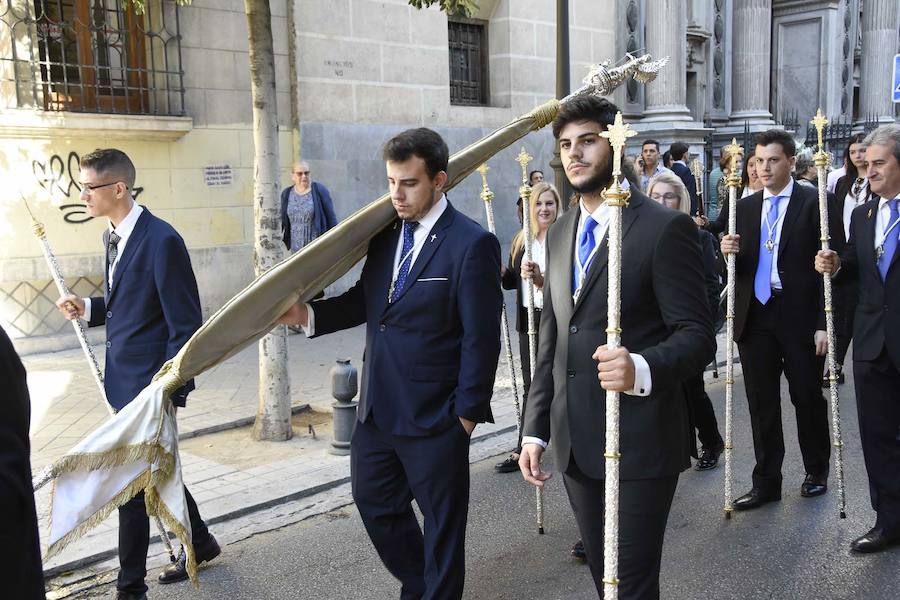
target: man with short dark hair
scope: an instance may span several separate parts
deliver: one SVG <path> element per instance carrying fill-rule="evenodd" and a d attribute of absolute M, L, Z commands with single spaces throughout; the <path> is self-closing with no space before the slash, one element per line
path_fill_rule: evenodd
<path fill-rule="evenodd" d="M 661 163 L 659 149 L 659 143 L 653 139 L 648 139 L 643 141 L 641 149 L 641 154 L 638 161 L 641 191 L 646 193 L 648 183 L 653 176 L 661 172 L 667 172 L 670 170 Z"/>
<path fill-rule="evenodd" d="M 673 161 L 671 169 L 683 182 L 689 193 L 691 206 L 690 207 L 690 214 L 693 216 L 699 216 L 701 211 L 698 199 L 695 179 L 687 163 L 688 145 L 682 142 L 675 142 L 670 148 L 670 153 Z"/>
<path fill-rule="evenodd" d="M 878 552 L 900 544 L 900 267 L 898 263 L 900 240 L 900 125 L 890 124 L 879 127 L 864 139 L 867 180 L 873 197 L 853 210 L 851 217 L 850 240 L 843 252 L 819 251 L 815 261 L 816 271 L 834 273 L 837 281 L 858 281 L 859 296 L 854 320 L 853 363 L 861 441 L 869 481 L 871 504 L 876 513 L 875 526 L 851 543 L 851 550 L 860 553 Z"/>
<path fill-rule="evenodd" d="M 605 390 L 621 391 L 620 424 L 619 599 L 659 598 L 659 573 L 666 522 L 680 472 L 690 467 L 689 451 L 691 432 L 682 382 L 692 374 L 700 372 L 714 355 L 714 343 L 696 228 L 689 216 L 658 205 L 634 188 L 623 214 L 622 256 L 627 264 L 641 264 L 641 269 L 624 269 L 622 281 L 621 348 L 607 348 L 608 228 L 610 210 L 600 192 L 612 183 L 612 152 L 608 140 L 600 135 L 614 120 L 617 108 L 606 100 L 584 95 L 565 103 L 552 125 L 567 177 L 579 196 L 578 207 L 563 214 L 547 233 L 546 244 L 548 259 L 538 353 L 524 421 L 520 469 L 527 482 L 540 486 L 551 476 L 539 464 L 548 442 L 553 441 L 556 467 L 562 473 L 598 594 L 603 588 Z"/>
<path fill-rule="evenodd" d="M 544 176 L 543 171 L 539 170 L 533 170 L 528 174 L 529 185 L 533 187 L 534 186 L 544 181 Z"/>
<path fill-rule="evenodd" d="M 106 355 L 104 384 L 108 402 L 119 411 L 135 398 L 167 360 L 172 359 L 202 323 L 198 289 L 184 241 L 172 226 L 133 201 L 131 193 L 135 180 L 135 168 L 129 157 L 118 149 L 99 149 L 82 157 L 80 174 L 81 194 L 91 217 L 108 219 L 108 229 L 104 232 L 105 260 L 104 296 L 81 299 L 71 294 L 57 300 L 57 307 L 68 319 L 83 318 L 92 326 L 106 325 Z M 146 560 L 149 543 L 149 521 L 142 492 L 119 508 L 119 550 L 120 570 L 117 582 L 118 600 L 137 600 L 146 598 Z M 185 497 L 191 525 L 193 543 L 198 564 L 215 558 L 220 552 L 219 546 L 201 518 L 193 497 L 185 488 Z M 178 560 L 165 568 L 158 578 L 162 584 L 188 579 L 183 548 Z M 173 393 L 171 399 L 174 405 L 183 407 L 195 384 L 192 380 Z"/>
<path fill-rule="evenodd" d="M 811 265 L 820 245 L 818 197 L 815 190 L 797 184 L 791 177 L 796 151 L 793 139 L 783 130 L 772 129 L 758 134 L 754 141 L 758 175 L 765 188 L 737 203 L 737 235 L 723 237 L 721 244 L 722 253 L 736 253 L 736 302 L 734 335 L 740 354 L 753 435 L 756 462 L 751 490 L 734 501 L 734 510 L 749 510 L 780 499 L 782 488 L 782 465 L 785 453 L 781 416 L 780 380 L 783 372 L 787 378 L 791 402 L 795 409 L 799 443 L 806 474 L 799 491 L 802 497 L 819 496 L 827 491 L 830 445 L 827 405 L 821 391 L 822 357 L 826 350 L 822 280 Z M 843 244 L 843 234 L 836 220 L 831 219 L 831 242 L 838 250 Z"/>
<path fill-rule="evenodd" d="M 292 306 L 280 322 L 303 326 L 310 338 L 367 323 L 366 343 L 358 417 L 351 444 L 351 472 L 353 496 L 368 533 L 385 566 L 402 584 L 401 599 L 459 599 L 463 594 L 465 567 L 465 538 L 469 493 L 469 438 L 477 423 L 493 421 L 490 404 L 500 348 L 500 251 L 498 239 L 450 205 L 445 196 L 449 152 L 441 136 L 426 128 L 406 130 L 387 142 L 383 151 L 391 200 L 399 219 L 371 240 L 359 282 L 342 296 Z M 414 498 L 424 516 L 424 537 L 410 503 Z"/>

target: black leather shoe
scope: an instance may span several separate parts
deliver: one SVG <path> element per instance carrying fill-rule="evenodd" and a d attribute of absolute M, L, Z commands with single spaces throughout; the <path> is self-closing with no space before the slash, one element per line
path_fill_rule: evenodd
<path fill-rule="evenodd" d="M 518 472 L 520 469 L 518 463 L 518 456 L 515 454 L 510 454 L 505 460 L 495 465 L 494 468 L 498 473 L 505 473 Z"/>
<path fill-rule="evenodd" d="M 147 600 L 147 596 L 145 592 L 140 594 L 135 593 L 122 591 L 118 591 L 116 598 L 118 600 Z"/>
<path fill-rule="evenodd" d="M 738 511 L 749 510 L 757 508 L 767 503 L 781 500 L 780 492 L 776 493 L 766 493 L 754 487 L 746 494 L 733 501 L 733 508 Z"/>
<path fill-rule="evenodd" d="M 698 459 L 695 469 L 699 471 L 707 470 L 715 468 L 717 466 L 719 458 L 724 449 L 724 446 L 713 448 L 703 448 Z"/>
<path fill-rule="evenodd" d="M 864 535 L 854 540 L 850 545 L 851 551 L 858 553 L 873 553 L 882 551 L 896 545 L 900 545 L 900 533 L 890 535 L 883 529 L 876 526 Z"/>
<path fill-rule="evenodd" d="M 586 561 L 586 555 L 583 542 L 580 538 L 571 548 L 571 555 L 575 558 L 582 561 Z"/>
<path fill-rule="evenodd" d="M 166 584 L 178 582 L 188 579 L 188 574 L 186 568 L 186 554 L 183 546 L 176 562 L 167 565 L 159 575 L 157 580 L 162 584 Z M 199 544 L 194 547 L 196 560 L 198 566 L 215 558 L 221 553 L 221 549 L 214 537 L 210 534 L 207 540 L 201 545 Z"/>
<path fill-rule="evenodd" d="M 800 493 L 802 497 L 814 497 L 826 493 L 827 489 L 827 475 L 823 476 L 815 476 L 807 474 L 800 488 Z"/>

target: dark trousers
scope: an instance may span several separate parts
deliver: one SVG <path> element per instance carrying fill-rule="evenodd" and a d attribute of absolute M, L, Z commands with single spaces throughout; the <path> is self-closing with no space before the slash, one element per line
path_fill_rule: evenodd
<path fill-rule="evenodd" d="M 782 479 L 781 469 L 785 452 L 781 416 L 780 378 L 783 371 L 787 379 L 791 401 L 795 408 L 799 443 L 806 473 L 816 476 L 827 475 L 829 467 L 830 442 L 827 404 L 821 390 L 822 360 L 816 356 L 812 332 L 808 335 L 799 335 L 789 327 L 791 314 L 782 314 L 782 305 L 780 296 L 773 296 L 764 307 L 753 298 L 743 333 L 738 343 L 750 414 L 756 460 L 753 476 L 753 487 L 772 493 L 780 492 Z"/>
<path fill-rule="evenodd" d="M 724 447 L 724 443 L 718 428 L 717 420 L 711 400 L 705 390 L 702 373 L 684 381 L 683 385 L 690 409 L 691 423 L 696 430 L 703 449 L 715 449 Z"/>
<path fill-rule="evenodd" d="M 351 446 L 351 476 L 353 497 L 369 536 L 384 565 L 402 583 L 401 600 L 457 600 L 462 597 L 465 575 L 465 539 L 469 494 L 469 436 L 458 422 L 441 433 L 421 437 L 399 436 L 381 431 L 371 419 L 356 425 Z M 424 517 L 424 536 L 411 505 L 414 498 Z"/>
<path fill-rule="evenodd" d="M 145 583 L 147 554 L 149 546 L 150 532 L 150 523 L 145 504 L 144 493 L 140 492 L 128 502 L 119 507 L 119 553 L 120 569 L 117 582 L 117 590 L 139 594 L 145 593 L 148 589 Z M 206 540 L 209 535 L 206 525 L 200 516 L 196 503 L 186 487 L 185 495 L 192 532 L 192 538 L 195 546 Z"/>
<path fill-rule="evenodd" d="M 619 530 L 618 597 L 622 600 L 654 600 L 660 598 L 659 575 L 665 529 L 678 478 L 674 476 L 658 479 L 620 481 L 619 498 Z M 563 476 L 566 489 L 583 541 L 587 558 L 599 597 L 603 598 L 604 490 L 604 481 L 586 476 L 580 469 L 572 456 Z"/>
<path fill-rule="evenodd" d="M 854 361 L 854 374 L 861 442 L 868 476 L 872 506 L 877 514 L 877 525 L 896 535 L 900 535 L 900 374 L 884 350 L 875 361 Z"/>
<path fill-rule="evenodd" d="M 529 336 L 527 332 L 527 321 L 525 321 L 525 332 L 519 332 L 519 341 L 520 361 L 522 369 L 523 391 L 521 402 L 520 416 L 524 417 L 532 376 L 531 372 L 529 342 Z M 535 330 L 535 344 L 537 344 L 539 336 L 541 310 L 535 310 L 534 328 Z M 516 451 L 517 453 L 521 451 L 522 428 L 520 425 Z"/>

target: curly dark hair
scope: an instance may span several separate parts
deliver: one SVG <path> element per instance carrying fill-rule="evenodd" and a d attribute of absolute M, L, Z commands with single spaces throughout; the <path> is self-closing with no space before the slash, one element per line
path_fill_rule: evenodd
<path fill-rule="evenodd" d="M 600 124 L 605 128 L 612 124 L 619 109 L 612 103 L 604 98 L 600 98 L 589 95 L 579 95 L 563 104 L 552 124 L 553 136 L 558 139 L 562 129 L 570 123 L 584 121 L 592 121 Z"/>

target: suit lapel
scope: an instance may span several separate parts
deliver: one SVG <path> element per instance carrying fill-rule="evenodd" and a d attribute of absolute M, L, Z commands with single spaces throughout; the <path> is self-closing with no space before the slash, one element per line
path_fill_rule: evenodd
<path fill-rule="evenodd" d="M 419 253 L 411 267 L 404 286 L 399 292 L 393 304 L 396 304 L 415 283 L 418 278 L 433 256 L 440 245 L 446 237 L 446 230 L 453 221 L 456 211 L 448 201 L 446 209 L 432 228 L 427 237 Z M 391 265 L 391 274 L 393 270 L 393 265 Z"/>
<path fill-rule="evenodd" d="M 854 245 L 858 249 L 857 254 L 860 260 L 859 268 L 864 268 L 863 263 L 873 266 L 876 272 L 876 276 L 880 279 L 875 258 L 874 242 L 875 238 L 875 228 L 877 225 L 877 218 L 879 199 L 877 196 L 873 196 L 871 200 L 865 205 L 865 219 L 858 232 L 860 237 L 859 239 L 854 239 Z"/>
<path fill-rule="evenodd" d="M 103 278 L 104 300 L 108 304 L 110 294 L 109 277 L 109 255 L 108 251 L 109 241 L 109 230 L 108 228 L 104 230 L 102 237 L 104 248 L 104 263 Z"/>
<path fill-rule="evenodd" d="M 758 266 L 759 260 L 760 243 L 762 235 L 762 224 L 763 218 L 762 209 L 763 205 L 762 190 L 750 196 L 736 201 L 736 205 L 740 205 L 742 202 L 747 204 L 748 208 L 744 214 L 751 221 L 746 224 L 745 230 L 741 231 L 739 220 L 738 233 L 742 236 L 741 247 L 752 254 L 752 269 L 754 274 Z M 737 217 L 740 219 L 742 215 L 739 210 Z"/>
<path fill-rule="evenodd" d="M 148 229 L 151 216 L 148 210 L 145 207 L 138 219 L 132 232 L 128 239 L 124 250 L 115 269 L 111 288 L 108 295 L 108 302 L 111 301 L 118 288 L 118 284 L 127 268 L 131 260 L 135 256 Z"/>
<path fill-rule="evenodd" d="M 778 260 L 780 261 L 786 247 L 794 225 L 802 209 L 803 198 L 800 194 L 800 184 L 795 181 L 793 190 L 786 211 L 780 237 L 779 244 Z"/>
<path fill-rule="evenodd" d="M 552 281 L 553 290 L 559 290 L 554 296 L 563 298 L 561 306 L 554 305 L 554 312 L 559 308 L 558 315 L 560 322 L 568 323 L 571 318 L 573 309 L 572 289 L 575 249 L 577 241 L 577 227 L 581 208 L 576 206 L 565 214 L 551 227 L 553 246 L 548 246 L 549 258 L 548 271 Z"/>

